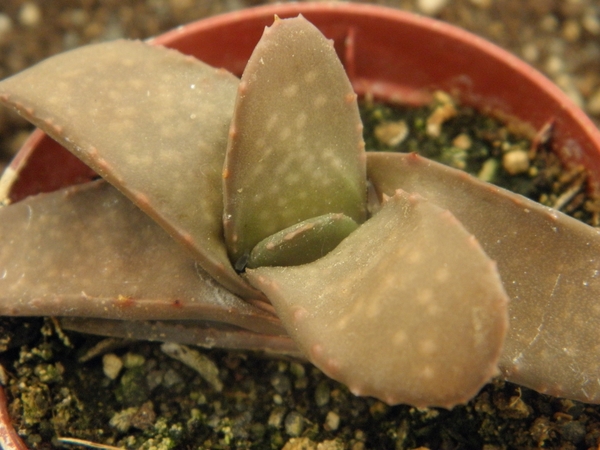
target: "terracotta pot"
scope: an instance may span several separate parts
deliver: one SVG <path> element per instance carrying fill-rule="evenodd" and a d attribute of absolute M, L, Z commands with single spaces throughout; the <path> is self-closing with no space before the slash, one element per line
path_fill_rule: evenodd
<path fill-rule="evenodd" d="M 275 14 L 283 18 L 302 14 L 333 40 L 357 93 L 370 95 L 389 102 L 421 103 L 428 100 L 432 91 L 438 89 L 449 91 L 466 103 L 527 125 L 532 134 L 549 123 L 553 124 L 553 146 L 568 164 L 585 165 L 592 173 L 593 188 L 600 188 L 600 132 L 583 112 L 577 107 L 549 80 L 521 60 L 485 40 L 448 24 L 396 10 L 377 6 L 346 3 L 290 3 L 253 8 L 213 17 L 183 26 L 150 40 L 153 44 L 164 45 L 194 56 L 216 67 L 223 67 L 238 75 L 242 73 L 248 59 L 265 26 L 270 25 Z M 53 190 L 61 186 L 88 180 L 93 176 L 89 169 L 37 129 L 24 145 L 0 183 L 0 198 L 4 192 L 12 202 L 37 192 Z"/>

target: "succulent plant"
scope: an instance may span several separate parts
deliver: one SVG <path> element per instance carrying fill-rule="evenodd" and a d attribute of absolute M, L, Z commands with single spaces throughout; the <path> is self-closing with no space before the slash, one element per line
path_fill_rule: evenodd
<path fill-rule="evenodd" d="M 304 357 L 356 394 L 375 396 L 389 403 L 448 407 L 467 401 L 496 374 L 547 394 L 600 403 L 600 302 L 600 232 L 551 209 L 413 154 L 366 154 L 356 97 L 331 43 L 304 18 L 276 20 L 264 33 L 240 78 L 173 51 L 139 42 L 121 41 L 93 45 L 59 55 L 0 83 L 0 98 L 92 167 L 104 179 L 32 197 L 0 209 L 0 315 L 50 315 L 62 317 L 65 326 L 90 332 L 267 351 Z M 9 167 L 4 180 L 16 177 Z"/>

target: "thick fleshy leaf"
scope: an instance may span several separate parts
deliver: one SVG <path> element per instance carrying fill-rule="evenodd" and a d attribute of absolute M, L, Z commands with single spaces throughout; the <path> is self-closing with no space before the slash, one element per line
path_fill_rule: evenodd
<path fill-rule="evenodd" d="M 287 330 L 305 355 L 328 375 L 346 384 L 354 394 L 375 396 L 390 404 L 407 403 L 417 406 L 451 406 L 468 401 L 495 373 L 507 326 L 507 298 L 494 264 L 481 249 L 476 241 L 448 211 L 444 211 L 419 197 L 398 191 L 373 218 L 362 225 L 329 254 L 311 264 L 292 267 L 263 267 L 246 272 L 249 280 L 268 295 Z"/>
<path fill-rule="evenodd" d="M 253 268 L 264 266 L 285 266 L 306 264 L 314 261 L 330 252 L 345 238 L 359 226 L 352 219 L 340 213 L 336 214 L 332 213 L 303 221 L 270 236 L 257 244 L 251 253 L 247 266 Z"/>
<path fill-rule="evenodd" d="M 355 94 L 331 43 L 311 24 L 301 17 L 276 21 L 270 28 L 266 28 L 246 67 L 239 87 L 235 113 L 232 123 L 224 173 L 225 213 L 225 235 L 232 262 L 247 256 L 254 246 L 264 238 L 303 220 L 329 213 L 343 213 L 359 223 L 365 219 L 366 188 L 364 144 L 362 138 L 362 129 Z"/>
<path fill-rule="evenodd" d="M 289 336 L 254 332 L 222 323 L 195 321 L 133 321 L 115 320 L 94 318 L 62 317 L 60 323 L 63 329 L 87 333 L 130 339 L 169 342 L 201 346 L 207 348 L 218 348 L 242 350 L 261 352 L 271 355 L 295 357 L 301 359 L 302 355 Z"/>
<path fill-rule="evenodd" d="M 116 41 L 82 48 L 58 55 L 0 83 L 0 100 L 14 107 L 26 118 L 41 128 L 113 184 L 178 240 L 193 251 L 198 262 L 221 283 L 233 292 L 250 297 L 257 294 L 236 275 L 229 262 L 222 238 L 222 183 L 221 176 L 227 142 L 227 132 L 232 115 L 238 81 L 233 75 L 171 50 L 151 46 L 140 42 Z"/>
<path fill-rule="evenodd" d="M 415 191 L 444 208 L 449 209 L 480 242 L 487 254 L 496 261 L 506 290 L 510 297 L 510 327 L 500 365 L 501 371 L 508 380 L 549 394 L 591 402 L 600 402 L 600 245 L 600 230 L 586 225 L 557 211 L 510 192 L 480 181 L 462 172 L 425 159 L 413 154 L 368 154 L 369 177 L 379 192 L 388 195 L 398 188 Z"/>
<path fill-rule="evenodd" d="M 275 316 L 237 297 L 215 282 L 167 233 L 114 188 L 103 181 L 69 188 L 49 194 L 42 194 L 0 209 L 0 234 L 2 241 L 0 248 L 0 315 L 57 316 L 74 316 L 134 320 L 152 319 L 217 321 L 232 324 L 262 333 L 277 334 L 285 333 Z"/>

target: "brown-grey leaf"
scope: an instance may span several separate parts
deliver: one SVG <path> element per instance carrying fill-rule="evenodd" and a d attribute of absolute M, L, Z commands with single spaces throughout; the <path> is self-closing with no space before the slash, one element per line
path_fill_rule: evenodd
<path fill-rule="evenodd" d="M 59 316 L 75 316 L 135 320 L 156 319 L 217 321 L 232 324 L 262 333 L 279 334 L 285 333 L 276 317 L 232 294 L 213 280 L 167 233 L 114 188 L 102 180 L 36 196 L 0 209 L 0 233 L 2 240 L 0 251 L 0 315 Z"/>
<path fill-rule="evenodd" d="M 503 375 L 509 380 L 549 394 L 591 402 L 600 402 L 600 340 L 597 333 L 600 328 L 600 230 L 588 226 L 557 211 L 500 188 L 484 183 L 465 173 L 411 154 L 373 154 L 368 155 L 369 177 L 379 192 L 387 195 L 399 188 L 418 192 L 431 201 L 450 210 L 479 241 L 488 255 L 496 261 L 506 290 L 510 297 L 510 327 L 500 365 Z"/>
<path fill-rule="evenodd" d="M 55 56 L 0 83 L 0 100 L 14 107 L 25 117 L 41 128 L 117 187 L 180 242 L 192 250 L 200 264 L 221 283 L 233 292 L 247 297 L 260 296 L 238 277 L 229 263 L 222 237 L 222 183 L 221 176 L 227 142 L 227 132 L 232 115 L 238 81 L 233 75 L 171 50 L 151 46 L 140 42 L 117 41 L 84 47 Z"/>
<path fill-rule="evenodd" d="M 200 321 L 134 321 L 93 318 L 69 317 L 61 317 L 60 324 L 63 329 L 87 333 L 133 339 L 168 342 L 169 341 L 209 348 L 219 348 L 239 350 L 247 350 L 274 355 L 302 358 L 301 354 L 289 336 L 269 334 L 265 332 L 255 332 L 245 329 L 220 323 Z"/>
<path fill-rule="evenodd" d="M 258 243 L 252 251 L 248 260 L 247 267 L 252 268 L 263 266 L 285 266 L 307 264 L 325 255 L 335 248 L 339 243 L 359 226 L 352 219 L 340 213 L 332 213 L 303 221 L 270 236 Z"/>
<path fill-rule="evenodd" d="M 266 28 L 246 67 L 239 87 L 224 171 L 225 215 L 225 237 L 232 261 L 236 261 L 266 237 L 305 219 L 329 213 L 343 213 L 360 224 L 365 218 L 366 189 L 364 144 L 356 96 L 332 45 L 317 28 L 301 17 L 276 21 L 270 28 Z"/>
<path fill-rule="evenodd" d="M 263 267 L 247 271 L 249 280 L 268 295 L 287 330 L 305 355 L 329 376 L 347 385 L 354 394 L 378 397 L 390 404 L 407 403 L 417 406 L 441 406 L 449 408 L 458 403 L 465 403 L 495 374 L 507 325 L 507 298 L 494 264 L 481 249 L 476 241 L 451 214 L 417 196 L 398 191 L 375 216 L 363 224 L 328 255 L 310 264 L 292 267 Z"/>

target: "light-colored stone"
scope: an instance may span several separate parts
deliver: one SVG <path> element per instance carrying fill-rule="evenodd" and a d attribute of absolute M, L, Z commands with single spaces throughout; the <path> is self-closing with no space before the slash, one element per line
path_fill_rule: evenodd
<path fill-rule="evenodd" d="M 325 427 L 327 430 L 334 431 L 338 429 L 340 424 L 340 416 L 336 413 L 333 411 L 329 411 L 325 419 Z"/>
<path fill-rule="evenodd" d="M 286 416 L 284 426 L 285 424 L 285 430 L 287 434 L 293 437 L 297 437 L 301 435 L 304 428 L 304 419 L 303 415 L 296 411 L 292 411 Z"/>
<path fill-rule="evenodd" d="M 0 14 L 0 42 L 1 42 L 7 37 L 9 32 L 12 30 L 13 26 L 12 20 L 11 19 L 7 14 L 1 13 Z"/>
<path fill-rule="evenodd" d="M 30 27 L 36 26 L 41 23 L 42 17 L 42 12 L 39 6 L 34 2 L 25 2 L 21 7 L 19 14 L 19 22 L 23 25 Z"/>
<path fill-rule="evenodd" d="M 384 122 L 376 126 L 374 132 L 376 139 L 381 143 L 393 147 L 401 143 L 408 136 L 409 132 L 408 126 L 404 120 Z"/>
<path fill-rule="evenodd" d="M 103 372 L 109 379 L 114 380 L 117 378 L 123 366 L 123 361 L 116 355 L 112 353 L 104 354 L 102 361 L 103 361 Z"/>
<path fill-rule="evenodd" d="M 567 20 L 563 26 L 562 30 L 562 34 L 565 39 L 569 42 L 576 42 L 580 38 L 581 34 L 581 27 L 577 21 L 573 20 Z"/>
<path fill-rule="evenodd" d="M 471 147 L 472 143 L 472 141 L 468 134 L 464 133 L 461 133 L 453 139 L 452 144 L 456 147 L 462 150 L 467 150 Z"/>
<path fill-rule="evenodd" d="M 519 149 L 517 150 L 512 150 L 504 154 L 502 162 L 504 168 L 509 174 L 514 175 L 520 174 L 525 172 L 529 169 L 530 163 L 528 153 L 524 150 Z"/>
<path fill-rule="evenodd" d="M 436 15 L 445 7 L 449 0 L 417 0 L 417 6 L 420 12 L 429 15 Z"/>

